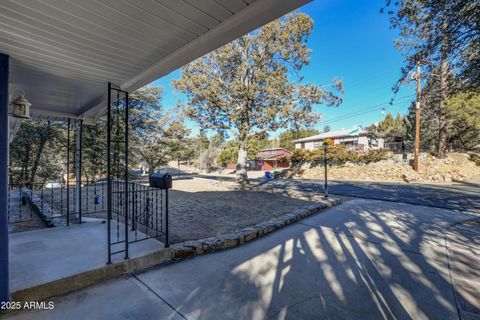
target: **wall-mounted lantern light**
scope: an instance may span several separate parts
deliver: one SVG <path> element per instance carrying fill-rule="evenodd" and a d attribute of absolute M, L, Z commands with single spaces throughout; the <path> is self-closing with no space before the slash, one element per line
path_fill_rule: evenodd
<path fill-rule="evenodd" d="M 29 119 L 30 117 L 30 112 L 29 107 L 30 109 L 31 104 L 25 97 L 25 93 L 21 92 L 18 97 L 10 102 L 10 115 L 17 118 Z"/>

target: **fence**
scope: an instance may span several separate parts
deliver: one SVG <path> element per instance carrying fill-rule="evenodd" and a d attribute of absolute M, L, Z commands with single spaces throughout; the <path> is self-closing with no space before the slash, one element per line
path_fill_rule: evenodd
<path fill-rule="evenodd" d="M 107 218 L 109 223 L 109 261 L 111 261 L 111 256 L 116 254 L 125 253 L 125 257 L 128 258 L 128 249 L 130 244 L 153 238 L 163 242 L 166 248 L 169 246 L 168 228 L 168 190 L 163 190 L 131 182 L 126 183 L 122 181 L 114 180 L 112 183 L 112 209 Z"/>
<path fill-rule="evenodd" d="M 108 223 L 108 234 L 109 262 L 112 255 L 123 252 L 128 259 L 128 248 L 130 244 L 153 238 L 163 242 L 165 247 L 169 247 L 168 226 L 168 190 L 158 189 L 132 182 L 126 182 L 119 180 L 112 180 L 112 198 L 111 213 L 108 212 L 108 185 L 106 181 L 84 184 L 81 188 L 80 197 L 78 196 L 76 188 L 52 184 L 31 183 L 25 186 L 11 185 L 8 196 L 8 219 L 10 224 L 26 223 L 36 221 L 42 221 L 51 226 L 60 226 L 81 222 L 82 217 L 89 216 L 106 219 Z"/>
<path fill-rule="evenodd" d="M 42 220 L 51 226 L 69 225 L 71 223 L 80 223 L 82 216 L 89 215 L 94 216 L 103 214 L 107 211 L 106 194 L 106 182 L 85 184 L 81 187 L 80 197 L 77 196 L 77 187 L 71 187 L 63 186 L 59 183 L 28 183 L 23 185 L 9 185 L 8 202 L 8 219 L 11 224 Z"/>

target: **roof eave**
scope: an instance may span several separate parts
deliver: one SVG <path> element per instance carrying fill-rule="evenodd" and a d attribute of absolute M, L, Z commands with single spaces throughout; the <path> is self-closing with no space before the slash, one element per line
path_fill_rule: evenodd
<path fill-rule="evenodd" d="M 330 136 L 326 137 L 319 137 L 313 138 L 315 137 L 300 139 L 291 141 L 294 143 L 310 142 L 319 140 L 332 139 L 348 137 L 363 136 L 369 135 L 368 134 L 368 132 L 362 132 L 362 133 L 347 135 Z"/>
<path fill-rule="evenodd" d="M 258 0 L 253 3 L 241 11 L 233 15 L 204 34 L 186 44 L 125 82 L 119 85 L 120 89 L 131 92 L 149 83 L 166 75 L 175 70 L 229 42 L 262 26 L 267 23 L 276 19 L 312 1 L 312 0 Z M 106 94 L 100 101 L 84 108 L 78 116 L 98 118 L 102 115 L 106 106 Z"/>

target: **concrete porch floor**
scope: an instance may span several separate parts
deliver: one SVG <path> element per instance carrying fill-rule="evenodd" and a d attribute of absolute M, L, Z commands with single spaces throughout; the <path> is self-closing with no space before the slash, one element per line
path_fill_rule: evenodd
<path fill-rule="evenodd" d="M 146 262 L 148 267 L 153 254 L 160 256 L 169 254 L 169 249 L 165 249 L 163 243 L 155 239 L 147 239 L 129 245 L 129 259 L 125 261 L 123 252 L 113 255 L 111 265 L 106 265 L 107 259 L 107 225 L 104 220 L 96 219 L 87 219 L 85 223 L 75 225 L 15 233 L 10 235 L 10 286 L 14 300 L 24 300 L 32 298 L 43 298 L 79 289 L 94 282 L 108 279 L 125 272 L 131 272 L 131 266 L 136 270 L 140 270 Z M 117 224 L 112 221 L 112 241 L 116 241 Z M 112 252 L 124 249 L 124 243 L 112 246 Z M 118 224 L 122 241 L 124 224 Z M 146 236 L 138 231 L 138 240 Z M 129 238 L 133 240 L 134 232 L 130 231 Z M 51 286 L 54 291 L 48 291 Z"/>

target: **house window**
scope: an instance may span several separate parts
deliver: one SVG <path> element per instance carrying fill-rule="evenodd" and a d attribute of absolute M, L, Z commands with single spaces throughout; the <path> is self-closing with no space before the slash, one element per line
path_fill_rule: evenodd
<path fill-rule="evenodd" d="M 313 144 L 314 149 L 317 149 L 321 147 L 323 143 L 323 141 L 321 140 L 316 140 L 318 141 L 314 141 Z"/>

